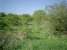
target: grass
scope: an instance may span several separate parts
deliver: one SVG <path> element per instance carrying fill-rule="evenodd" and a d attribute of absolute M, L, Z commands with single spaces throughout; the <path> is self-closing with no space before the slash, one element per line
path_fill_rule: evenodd
<path fill-rule="evenodd" d="M 32 39 L 27 39 L 23 42 L 22 49 L 23 50 L 67 50 L 67 39 L 65 38 L 45 38 L 43 39 L 34 39 L 30 40 Z"/>

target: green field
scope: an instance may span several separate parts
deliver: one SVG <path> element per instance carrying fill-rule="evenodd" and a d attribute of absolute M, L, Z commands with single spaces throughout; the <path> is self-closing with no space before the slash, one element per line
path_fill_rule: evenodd
<path fill-rule="evenodd" d="M 34 40 L 27 39 L 23 42 L 25 43 L 22 43 L 22 50 L 67 50 L 67 39 L 65 38 L 52 38 L 48 39 L 46 38 L 44 39 L 32 39 Z"/>

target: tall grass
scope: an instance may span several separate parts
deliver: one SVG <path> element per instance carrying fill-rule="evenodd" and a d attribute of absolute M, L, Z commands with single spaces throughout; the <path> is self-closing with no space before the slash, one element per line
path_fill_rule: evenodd
<path fill-rule="evenodd" d="M 22 50 L 67 50 L 67 39 L 65 38 L 61 38 L 55 37 L 57 38 L 49 38 L 37 39 L 26 39 L 22 44 Z"/>

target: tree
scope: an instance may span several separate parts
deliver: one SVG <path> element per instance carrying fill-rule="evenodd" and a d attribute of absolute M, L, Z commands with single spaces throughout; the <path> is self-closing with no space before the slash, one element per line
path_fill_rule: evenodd
<path fill-rule="evenodd" d="M 12 14 L 8 14 L 6 18 L 5 17 L 6 21 L 7 25 L 8 23 L 8 27 L 5 29 L 8 29 L 8 31 L 17 31 L 21 28 L 22 24 L 22 19 L 17 15 Z"/>
<path fill-rule="evenodd" d="M 2 12 L 1 14 L 0 12 L 0 32 L 5 31 L 5 28 L 7 25 L 5 21 L 6 14 Z"/>
<path fill-rule="evenodd" d="M 21 19 L 18 15 L 10 14 L 0 13 L 0 50 L 15 50 L 19 48 L 17 47 L 22 45 L 21 44 L 23 37 L 23 33 L 22 33 L 19 31 L 21 26 L 22 26 L 22 22 Z"/>
<path fill-rule="evenodd" d="M 29 29 L 31 29 L 30 26 L 32 19 L 32 17 L 28 14 L 23 14 L 22 16 L 21 14 L 22 24 L 22 32 L 27 32 L 27 33 L 32 30 Z"/>
<path fill-rule="evenodd" d="M 60 3 L 53 6 L 51 6 L 50 13 L 49 13 L 51 17 L 51 19 L 54 24 L 55 32 L 61 32 L 65 31 L 66 30 L 67 32 L 66 28 L 67 22 L 66 23 L 67 19 L 67 8 L 66 3 L 62 1 L 61 3 L 60 1 Z M 61 34 L 62 33 L 60 33 L 60 34 Z"/>
<path fill-rule="evenodd" d="M 49 30 L 48 30 L 48 25 L 49 25 L 48 16 L 46 15 L 46 12 L 44 10 L 38 10 L 34 12 L 34 14 L 33 14 L 33 21 L 32 21 L 32 32 L 33 32 L 34 36 L 41 37 L 42 38 L 42 37 L 45 37 L 46 34 L 48 34 Z M 45 34 L 45 33 L 47 33 Z"/>

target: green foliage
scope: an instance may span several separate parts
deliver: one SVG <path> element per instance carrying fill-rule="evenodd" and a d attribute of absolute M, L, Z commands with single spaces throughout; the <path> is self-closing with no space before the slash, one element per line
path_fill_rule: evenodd
<path fill-rule="evenodd" d="M 11 14 L 6 14 L 2 12 L 0 14 L 0 50 L 67 50 L 67 38 L 66 40 L 67 36 L 66 38 L 67 35 L 62 34 L 64 33 L 62 32 L 67 31 L 67 5 L 63 2 L 64 3 L 60 3 L 51 7 L 50 10 L 50 12 L 49 10 L 47 14 L 46 11 L 42 10 L 38 10 L 33 13 L 33 15 L 25 14 L 21 15 Z M 54 35 L 53 37 L 53 33 L 57 36 L 55 37 Z M 65 33 L 67 34 L 67 32 Z"/>
<path fill-rule="evenodd" d="M 39 40 L 35 39 L 31 40 L 27 39 L 23 44 L 23 46 L 22 50 L 67 50 L 67 43 L 66 45 L 67 41 L 67 40 L 63 39 L 59 38 L 61 39 L 57 38 L 58 39 L 55 38 L 53 39 L 41 39 Z"/>
<path fill-rule="evenodd" d="M 6 15 L 3 13 L 1 13 L 0 18 L 0 32 L 3 31 L 7 32 L 10 31 L 8 32 L 15 30 L 13 31 L 17 31 L 17 29 L 19 29 L 22 24 L 20 17 L 16 15 L 10 14 Z"/>
<path fill-rule="evenodd" d="M 19 34 L 19 30 L 22 25 L 21 18 L 17 15 L 9 14 L 1 13 L 0 16 L 0 50 L 15 50 L 19 47 L 17 46 L 21 46 L 21 44 L 19 44 L 23 41 L 22 40 L 21 41 L 19 37 L 20 37 L 24 37 L 17 34 Z M 21 32 L 20 34 L 22 35 Z M 22 39 L 23 39 L 24 38 L 22 38 Z"/>
<path fill-rule="evenodd" d="M 21 35 L 20 37 L 17 33 L 10 33 L 6 34 L 4 33 L 0 33 L 0 50 L 19 50 L 21 48 L 22 44 L 20 44 L 24 41 L 20 39 Z"/>
<path fill-rule="evenodd" d="M 4 31 L 5 30 L 5 26 L 7 26 L 7 24 L 6 24 L 4 19 L 5 19 L 6 14 L 4 13 L 0 13 L 0 31 Z"/>
<path fill-rule="evenodd" d="M 67 31 L 66 28 L 67 21 L 66 23 L 67 17 L 67 12 L 66 14 L 67 10 L 67 7 L 65 3 L 66 2 L 62 2 L 60 3 L 55 5 L 51 7 L 50 13 L 49 14 L 51 15 L 51 19 L 54 24 L 53 26 L 55 27 L 55 31 L 60 32 L 60 33 L 64 31 Z"/>
<path fill-rule="evenodd" d="M 21 14 L 22 24 L 21 28 L 22 32 L 27 32 L 27 33 L 31 31 L 31 27 L 29 26 L 31 26 L 32 18 L 31 16 L 27 14 L 23 14 L 22 16 Z"/>
<path fill-rule="evenodd" d="M 37 10 L 39 11 L 35 11 L 33 15 L 32 28 L 33 35 L 38 37 L 45 38 L 46 36 L 50 36 L 48 35 L 53 32 L 53 27 L 51 22 L 50 21 L 50 17 L 48 16 L 47 15 L 45 11 L 43 10 Z"/>

